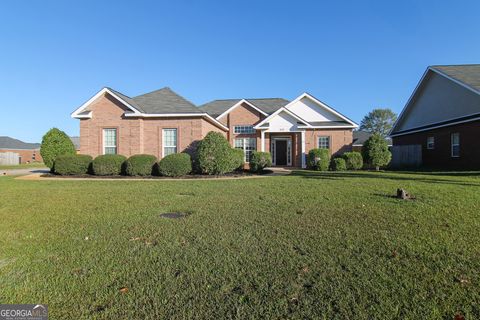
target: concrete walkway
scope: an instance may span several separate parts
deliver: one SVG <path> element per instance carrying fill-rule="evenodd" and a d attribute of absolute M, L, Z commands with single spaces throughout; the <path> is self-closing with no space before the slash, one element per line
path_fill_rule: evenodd
<path fill-rule="evenodd" d="M 50 171 L 47 167 L 43 168 L 39 167 L 41 168 L 33 168 L 13 169 L 0 169 L 0 176 L 21 176 L 35 174 L 41 175 L 42 174 L 47 173 Z"/>

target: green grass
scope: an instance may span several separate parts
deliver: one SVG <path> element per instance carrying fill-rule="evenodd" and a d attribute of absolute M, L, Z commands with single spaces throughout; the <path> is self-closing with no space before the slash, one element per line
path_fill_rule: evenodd
<path fill-rule="evenodd" d="M 0 165 L 0 170 L 13 169 L 21 169 L 38 168 L 42 168 L 46 167 L 44 163 L 35 162 L 33 163 L 26 164 L 12 165 Z"/>
<path fill-rule="evenodd" d="M 478 173 L 429 174 L 360 172 L 356 173 L 317 173 L 304 171 L 292 176 L 237 180 L 189 181 L 23 181 L 0 177 L 0 303 L 48 303 L 51 319 L 79 318 L 180 319 L 186 318 L 213 319 L 235 318 L 278 319 L 451 319 L 459 312 L 469 319 L 480 319 L 480 177 Z M 417 197 L 415 201 L 402 201 L 389 197 L 401 186 Z M 159 214 L 174 211 L 190 212 L 187 218 L 176 220 L 161 218 Z"/>

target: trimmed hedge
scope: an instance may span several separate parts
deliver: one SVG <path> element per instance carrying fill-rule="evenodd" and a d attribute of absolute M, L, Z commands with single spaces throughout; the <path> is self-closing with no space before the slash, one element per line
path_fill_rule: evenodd
<path fill-rule="evenodd" d="M 343 156 L 345 160 L 347 169 L 350 170 L 358 170 L 363 168 L 363 158 L 360 152 L 344 152 Z"/>
<path fill-rule="evenodd" d="M 129 176 L 148 176 L 153 174 L 154 165 L 158 162 L 156 157 L 152 155 L 142 154 L 138 154 L 130 157 L 124 162 L 124 168 L 123 172 Z"/>
<path fill-rule="evenodd" d="M 317 148 L 315 149 L 311 149 L 308 154 L 307 159 L 307 167 L 312 170 L 323 171 L 327 171 L 329 167 L 330 163 L 330 153 L 328 149 L 324 148 Z"/>
<path fill-rule="evenodd" d="M 268 167 L 272 165 L 272 161 L 271 154 L 268 152 L 263 152 L 253 151 L 252 154 L 249 165 L 250 165 L 250 171 L 257 173 L 261 173 L 265 167 Z"/>
<path fill-rule="evenodd" d="M 242 149 L 238 149 L 232 148 L 229 156 L 231 163 L 231 168 L 233 168 L 234 169 L 230 171 L 242 170 L 245 162 L 244 163 L 244 159 L 245 155 L 243 150 Z"/>
<path fill-rule="evenodd" d="M 77 175 L 88 174 L 90 166 L 92 161 L 92 157 L 88 155 L 83 155 L 77 154 L 79 155 L 63 155 L 57 156 L 54 162 L 54 169 L 56 174 L 63 175 Z"/>
<path fill-rule="evenodd" d="M 126 159 L 126 157 L 122 155 L 112 154 L 108 154 L 106 155 L 102 155 L 98 156 L 93 160 L 92 165 L 92 170 L 94 175 L 104 176 L 111 175 L 120 175 L 122 172 L 122 166 Z"/>
<path fill-rule="evenodd" d="M 331 164 L 331 170 L 334 171 L 343 171 L 347 170 L 346 162 L 345 159 L 339 157 L 337 158 L 332 159 Z"/>
<path fill-rule="evenodd" d="M 191 173 L 192 169 L 192 164 L 190 155 L 186 153 L 177 153 L 175 154 L 171 154 L 164 157 L 158 164 L 158 173 L 163 176 L 174 177 L 183 176 Z"/>
<path fill-rule="evenodd" d="M 52 172 L 54 172 L 54 162 L 57 156 L 64 155 L 75 155 L 76 151 L 73 143 L 66 133 L 56 128 L 52 128 L 43 136 L 41 145 L 40 149 L 40 153 L 43 159 L 44 164 L 51 169 Z"/>
<path fill-rule="evenodd" d="M 368 165 L 375 167 L 377 171 L 382 167 L 386 166 L 390 163 L 392 155 L 389 150 L 387 141 L 383 137 L 378 134 L 373 134 L 364 144 L 362 148 L 362 152 L 363 158 Z"/>
<path fill-rule="evenodd" d="M 220 133 L 211 131 L 207 134 L 203 140 L 201 140 L 197 149 L 197 155 L 196 159 L 201 173 L 212 175 L 218 175 L 228 173 L 233 171 L 241 165 L 239 159 L 239 152 L 234 150 L 230 145 L 226 138 Z M 242 153 L 242 164 L 243 162 L 243 151 Z"/>

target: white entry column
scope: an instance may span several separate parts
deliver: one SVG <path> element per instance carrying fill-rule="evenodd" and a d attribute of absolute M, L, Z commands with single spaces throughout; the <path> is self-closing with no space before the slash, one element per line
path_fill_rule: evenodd
<path fill-rule="evenodd" d="M 305 152 L 305 139 L 306 135 L 305 134 L 305 130 L 302 130 L 301 133 L 301 162 L 302 168 L 306 168 L 306 164 L 305 157 L 306 159 Z"/>
<path fill-rule="evenodd" d="M 265 152 L 265 130 L 261 130 L 261 152 Z"/>

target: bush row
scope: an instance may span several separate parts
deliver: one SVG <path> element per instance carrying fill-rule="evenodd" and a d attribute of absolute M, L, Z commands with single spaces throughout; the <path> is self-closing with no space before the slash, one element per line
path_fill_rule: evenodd
<path fill-rule="evenodd" d="M 53 168 L 55 173 L 61 175 L 76 175 L 91 174 L 99 176 L 125 175 L 132 176 L 143 176 L 156 175 L 172 177 L 187 175 L 192 171 L 192 167 L 190 155 L 183 153 L 167 155 L 161 161 L 157 163 L 157 157 L 150 155 L 135 155 L 128 158 L 121 155 L 101 155 L 92 160 L 92 156 L 77 154 L 79 155 L 63 155 L 59 156 L 55 159 Z"/>
<path fill-rule="evenodd" d="M 363 165 L 363 158 L 360 152 L 346 152 L 341 156 L 331 158 L 329 150 L 324 148 L 319 148 L 310 150 L 307 157 L 307 167 L 312 170 L 323 171 L 331 170 L 334 171 L 357 170 L 362 169 Z"/>

